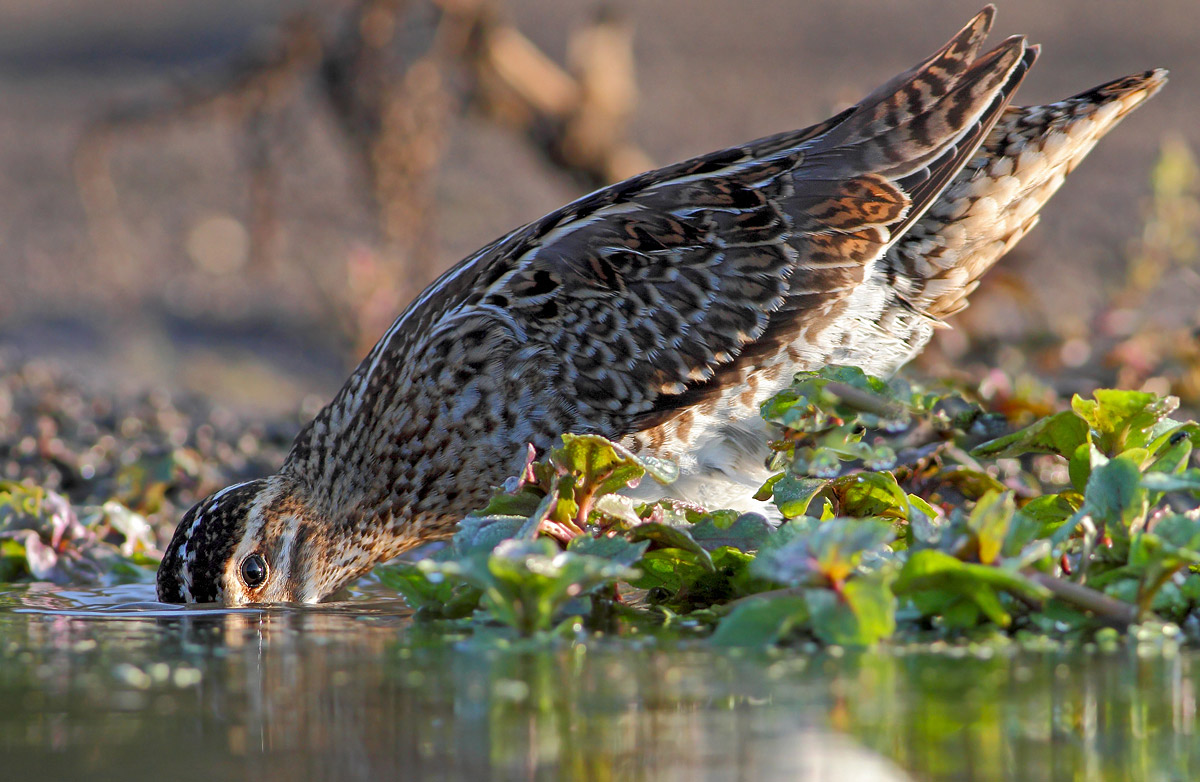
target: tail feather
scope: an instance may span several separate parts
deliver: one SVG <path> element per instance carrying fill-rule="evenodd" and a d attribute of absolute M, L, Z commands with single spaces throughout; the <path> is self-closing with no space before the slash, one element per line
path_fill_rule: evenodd
<path fill-rule="evenodd" d="M 936 98 L 946 94 L 959 75 L 963 74 L 976 60 L 990 30 L 995 14 L 995 7 L 990 5 L 983 9 L 943 46 L 923 61 L 889 80 L 874 90 L 855 106 L 853 115 L 823 138 L 830 145 L 853 144 L 865 138 L 875 138 L 893 129 L 912 116 L 917 111 L 896 105 L 896 95 L 904 93 L 915 93 L 917 97 Z"/>
<path fill-rule="evenodd" d="M 968 59 L 979 47 L 991 13 L 986 11 L 934 56 L 896 83 L 900 86 L 886 94 L 878 90 L 837 124 L 800 145 L 802 156 L 786 175 L 792 186 L 777 204 L 793 226 L 789 241 L 798 255 L 789 288 L 794 298 L 814 291 L 831 298 L 860 284 L 887 247 L 921 216 L 974 153 L 1004 111 L 1037 53 L 1015 36 L 973 62 Z M 747 170 L 748 174 L 761 181 L 762 169 Z"/>
<path fill-rule="evenodd" d="M 920 174 L 941 157 L 948 148 L 959 145 L 973 150 L 985 137 L 1021 80 L 1011 78 L 1019 71 L 1023 76 L 1026 48 L 1022 36 L 1009 39 L 956 74 L 942 67 L 940 60 L 915 76 L 885 98 L 859 105 L 845 121 L 805 146 L 806 160 L 796 171 L 808 182 L 836 179 L 867 172 L 896 180 Z"/>
<path fill-rule="evenodd" d="M 1009 104 L 1016 89 L 1036 60 L 1040 50 L 1036 45 L 1026 48 L 1017 67 L 1010 72 L 1006 85 L 994 96 L 992 103 L 976 123 L 963 134 L 960 141 L 943 152 L 942 158 L 927 167 L 929 174 L 921 181 L 913 183 L 910 179 L 900 183 L 909 193 L 914 203 L 927 205 L 925 210 L 912 210 L 901 223 L 892 227 L 893 237 L 901 237 L 935 203 L 938 195 L 976 152 Z"/>
<path fill-rule="evenodd" d="M 1061 101 L 1041 106 L 1007 108 L 971 161 L 963 168 L 922 217 L 890 249 L 880 265 L 881 273 L 888 274 L 899 296 L 919 312 L 940 320 L 966 307 L 967 298 L 985 272 L 1036 224 L 1038 211 L 1097 142 L 1126 115 L 1157 92 L 1166 83 L 1166 70 L 1153 70 L 1109 82 Z"/>

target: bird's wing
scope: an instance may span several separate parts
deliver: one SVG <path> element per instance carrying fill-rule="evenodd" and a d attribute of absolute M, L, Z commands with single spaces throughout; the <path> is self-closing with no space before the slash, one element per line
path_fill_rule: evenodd
<path fill-rule="evenodd" d="M 377 364 L 394 364 L 423 345 L 451 343 L 459 326 L 477 331 L 482 323 L 495 323 L 509 344 L 525 344 L 572 409 L 573 426 L 619 437 L 665 421 L 681 409 L 720 396 L 757 362 L 791 344 L 804 328 L 818 328 L 870 273 L 877 259 L 928 207 L 974 152 L 1004 109 L 1037 52 L 1017 36 L 979 57 L 994 12 L 989 6 L 928 60 L 895 78 L 854 107 L 817 126 L 778 135 L 650 172 L 591 194 L 502 239 L 447 272 L 405 312 L 355 374 L 366 386 Z"/>

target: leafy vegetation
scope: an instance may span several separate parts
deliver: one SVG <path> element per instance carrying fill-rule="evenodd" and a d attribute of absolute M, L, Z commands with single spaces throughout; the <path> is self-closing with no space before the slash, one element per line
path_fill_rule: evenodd
<path fill-rule="evenodd" d="M 423 560 L 377 567 L 377 577 L 418 609 L 418 617 L 463 628 L 500 625 L 525 636 L 586 626 L 607 633 L 669 625 L 708 635 L 717 646 L 803 642 L 863 646 L 889 639 L 919 640 L 1004 633 L 1086 637 L 1104 626 L 1178 628 L 1200 638 L 1200 471 L 1195 456 L 1200 424 L 1172 418 L 1178 402 L 1145 392 L 1101 390 L 1050 413 L 1036 392 L 992 401 L 993 413 L 956 391 L 916 389 L 899 380 L 888 383 L 851 368 L 833 367 L 797 376 L 792 386 L 763 403 L 762 414 L 774 427 L 772 476 L 756 495 L 768 514 L 702 509 L 670 500 L 640 504 L 621 493 L 644 479 L 670 483 L 676 468 L 593 435 L 568 435 L 539 462 L 531 449 L 525 467 L 463 524 L 450 544 Z M 152 579 L 155 553 L 151 523 L 117 502 L 76 508 L 53 491 L 0 482 L 0 581 L 113 582 Z"/>
<path fill-rule="evenodd" d="M 59 583 L 95 583 L 112 584 L 152 580 L 157 564 L 153 530 L 143 517 L 114 501 L 81 509 L 79 514 L 63 496 L 53 492 L 8 481 L 0 481 L 0 583 L 29 579 Z"/>
<path fill-rule="evenodd" d="M 1143 392 L 1100 390 L 1090 400 L 1075 396 L 1069 409 L 1036 419 L 1028 406 L 1009 403 L 1007 413 L 1025 426 L 1010 432 L 1010 421 L 950 391 L 928 392 L 866 376 L 855 368 L 835 367 L 798 375 L 794 384 L 762 405 L 765 420 L 778 425 L 773 476 L 756 496 L 771 503 L 784 521 L 776 527 L 760 514 L 700 510 L 669 501 L 639 505 L 616 492 L 648 476 L 667 482 L 672 470 L 594 435 L 569 435 L 540 462 L 533 462 L 482 510 L 467 519 L 451 545 L 425 561 L 379 568 L 382 575 L 427 616 L 499 621 L 527 634 L 580 618 L 613 631 L 628 622 L 685 620 L 712 628 L 713 644 L 754 645 L 808 638 L 831 644 L 868 645 L 899 635 L 916 638 L 1003 631 L 1069 634 L 1142 623 L 1200 629 L 1200 469 L 1192 466 L 1200 425 L 1170 418 L 1178 402 Z"/>

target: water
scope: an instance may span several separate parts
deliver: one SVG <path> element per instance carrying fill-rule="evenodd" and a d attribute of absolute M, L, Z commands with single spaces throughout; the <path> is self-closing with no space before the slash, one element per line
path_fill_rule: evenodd
<path fill-rule="evenodd" d="M 1042 780 L 1188 780 L 1200 777 L 1196 692 L 1200 655 L 1167 647 L 1129 642 L 1114 652 L 974 650 L 835 653 L 794 650 L 752 654 L 712 650 L 701 642 L 640 637 L 537 644 L 432 632 L 412 620 L 399 603 L 362 594 L 343 604 L 307 609 L 197 611 L 157 605 L 148 586 L 91 591 L 32 585 L 0 593 L 0 780 L 385 779 Z"/>

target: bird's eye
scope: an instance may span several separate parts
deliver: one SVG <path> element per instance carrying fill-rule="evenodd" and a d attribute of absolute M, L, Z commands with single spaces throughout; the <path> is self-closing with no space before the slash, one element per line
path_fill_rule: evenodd
<path fill-rule="evenodd" d="M 261 554 L 253 553 L 246 557 L 240 565 L 240 575 L 244 584 L 251 589 L 258 588 L 267 581 L 268 569 L 265 560 Z"/>

